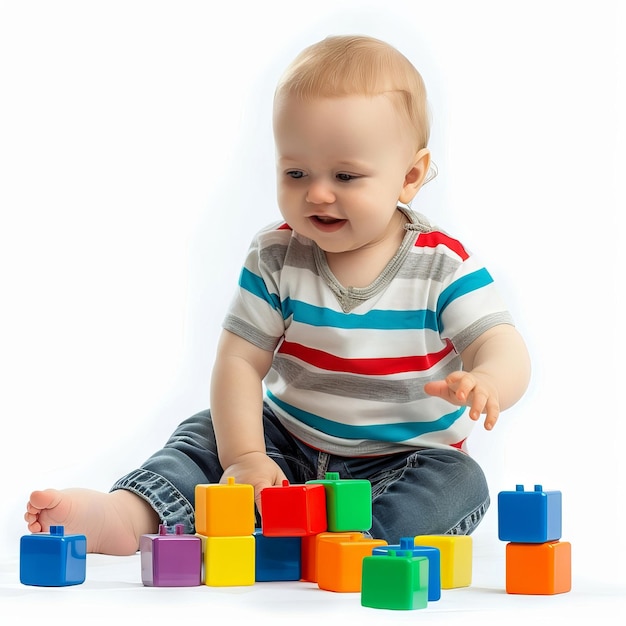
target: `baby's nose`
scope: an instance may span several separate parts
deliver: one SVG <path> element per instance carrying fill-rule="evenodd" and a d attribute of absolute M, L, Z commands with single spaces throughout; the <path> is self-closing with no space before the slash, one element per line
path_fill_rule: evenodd
<path fill-rule="evenodd" d="M 330 185 L 320 180 L 312 181 L 308 186 L 306 198 L 307 202 L 314 204 L 332 204 L 335 200 L 335 195 Z"/>

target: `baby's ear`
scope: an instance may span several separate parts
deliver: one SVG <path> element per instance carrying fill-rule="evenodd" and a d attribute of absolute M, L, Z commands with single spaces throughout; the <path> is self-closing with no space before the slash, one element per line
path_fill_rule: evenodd
<path fill-rule="evenodd" d="M 415 157 L 412 165 L 406 174 L 403 187 L 399 198 L 400 202 L 407 204 L 411 202 L 423 184 L 425 180 L 429 170 L 431 159 L 430 151 L 425 148 L 418 151 Z"/>

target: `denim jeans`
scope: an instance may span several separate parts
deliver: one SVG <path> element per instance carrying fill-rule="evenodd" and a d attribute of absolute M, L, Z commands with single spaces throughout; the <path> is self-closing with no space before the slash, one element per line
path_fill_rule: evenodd
<path fill-rule="evenodd" d="M 424 534 L 470 534 L 480 522 L 489 505 L 489 494 L 485 477 L 479 465 L 465 453 L 452 449 L 421 449 L 384 456 L 368 457 L 340 457 L 310 448 L 290 435 L 266 404 L 263 415 L 267 454 L 280 466 L 291 484 L 302 484 L 309 480 L 324 479 L 326 472 L 338 472 L 341 479 L 368 479 L 372 486 L 372 527 L 369 535 L 392 543 L 399 543 L 400 538 Z M 194 532 L 194 493 L 196 484 L 218 483 L 223 473 L 218 457 L 216 442 L 209 410 L 199 413 L 181 423 L 163 448 L 152 456 L 141 466 L 116 482 L 111 490 L 126 489 L 147 500 L 166 524 L 171 525 L 182 523 L 186 532 Z"/>

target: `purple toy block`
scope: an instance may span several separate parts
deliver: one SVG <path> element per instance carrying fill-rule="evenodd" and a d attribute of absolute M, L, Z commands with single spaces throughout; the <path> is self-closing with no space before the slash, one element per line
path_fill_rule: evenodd
<path fill-rule="evenodd" d="M 159 533 L 142 535 L 140 539 L 141 565 L 142 582 L 146 586 L 177 587 L 201 585 L 202 559 L 202 543 L 200 538 L 194 535 L 183 534 L 183 524 L 177 524 L 174 529 L 174 533 L 169 533 L 166 525 L 160 524 Z"/>

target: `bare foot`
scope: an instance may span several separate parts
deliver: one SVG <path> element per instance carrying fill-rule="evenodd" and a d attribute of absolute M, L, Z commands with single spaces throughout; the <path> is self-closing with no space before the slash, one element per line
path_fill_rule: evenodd
<path fill-rule="evenodd" d="M 84 534 L 87 538 L 87 552 L 117 555 L 129 555 L 138 551 L 140 535 L 157 532 L 159 521 L 157 514 L 146 501 L 131 492 L 120 490 L 108 493 L 85 489 L 72 489 L 62 490 L 48 489 L 41 491 L 35 491 L 31 494 L 24 517 L 30 531 L 34 533 L 49 531 L 50 525 L 63 525 L 66 534 Z"/>

